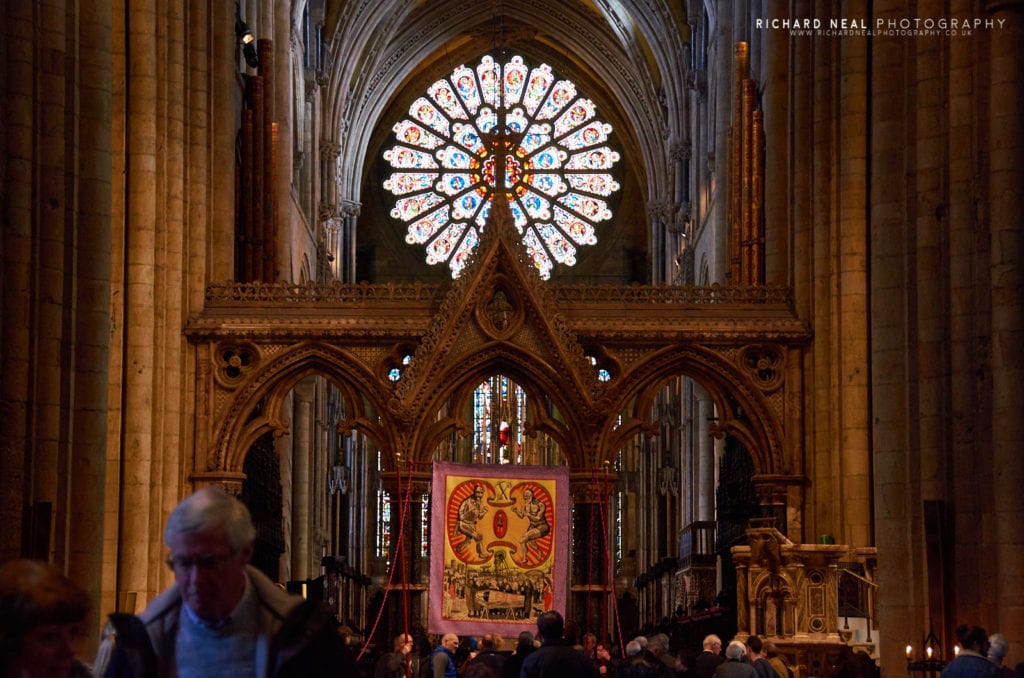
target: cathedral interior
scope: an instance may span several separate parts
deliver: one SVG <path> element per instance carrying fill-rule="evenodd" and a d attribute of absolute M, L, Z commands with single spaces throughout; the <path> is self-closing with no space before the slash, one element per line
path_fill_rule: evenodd
<path fill-rule="evenodd" d="M 199 486 L 219 483 L 247 503 L 259 528 L 254 564 L 292 590 L 316 590 L 359 637 L 390 638 L 440 604 L 429 586 L 431 463 L 567 467 L 570 477 L 566 617 L 582 629 L 614 637 L 666 622 L 678 641 L 694 644 L 706 633 L 771 638 L 805 676 L 837 676 L 837 657 L 857 654 L 886 675 L 911 674 L 927 640 L 939 659 L 952 659 L 956 626 L 973 623 L 1008 636 L 1012 661 L 1024 661 L 1024 291 L 1021 272 L 1024 181 L 1024 4 L 1018 0 L 792 0 L 784 2 L 705 0 L 277 0 L 118 0 L 108 3 L 7 1 L 0 24 L 1 339 L 0 346 L 0 562 L 27 556 L 56 563 L 92 594 L 91 648 L 108 612 L 137 612 L 170 582 L 161 527 L 174 504 Z"/>

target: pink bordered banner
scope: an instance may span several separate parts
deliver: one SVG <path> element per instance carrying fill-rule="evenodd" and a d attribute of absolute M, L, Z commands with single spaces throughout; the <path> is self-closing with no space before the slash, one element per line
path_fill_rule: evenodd
<path fill-rule="evenodd" d="M 431 554 L 428 632 L 472 635 L 495 632 L 510 638 L 525 630 L 535 631 L 537 615 L 552 608 L 565 612 L 568 557 L 569 511 L 569 475 L 566 467 L 465 464 L 434 462 L 431 501 Z"/>

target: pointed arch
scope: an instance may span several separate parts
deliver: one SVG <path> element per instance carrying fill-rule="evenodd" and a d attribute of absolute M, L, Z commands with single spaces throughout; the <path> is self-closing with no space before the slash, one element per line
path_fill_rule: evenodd
<path fill-rule="evenodd" d="M 255 441 L 267 433 L 280 435 L 287 430 L 288 424 L 280 415 L 283 402 L 289 391 L 307 376 L 321 375 L 338 388 L 346 405 L 347 416 L 341 424 L 345 432 L 356 430 L 363 433 L 383 449 L 395 449 L 394 426 L 387 409 L 387 394 L 373 386 L 380 382 L 364 366 L 360 360 L 343 349 L 319 342 L 302 342 L 289 347 L 271 359 L 259 364 L 246 382 L 235 391 L 214 434 L 215 447 L 208 457 L 205 472 L 215 471 L 240 473 L 248 450 Z"/>

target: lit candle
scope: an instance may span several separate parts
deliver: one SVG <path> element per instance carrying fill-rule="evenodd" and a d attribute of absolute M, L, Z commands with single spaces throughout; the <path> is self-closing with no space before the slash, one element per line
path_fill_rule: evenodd
<path fill-rule="evenodd" d="M 933 650 L 931 646 L 927 646 L 929 647 L 926 647 L 926 652 L 927 658 L 929 661 L 932 657 Z"/>
<path fill-rule="evenodd" d="M 912 645 L 908 644 L 905 649 L 907 658 L 910 659 L 912 655 L 913 650 Z"/>
<path fill-rule="evenodd" d="M 954 655 L 957 656 L 959 655 L 961 649 L 959 645 L 954 645 Z"/>
<path fill-rule="evenodd" d="M 306 599 L 307 597 L 307 584 L 303 583 L 301 587 L 301 593 L 303 598 Z"/>

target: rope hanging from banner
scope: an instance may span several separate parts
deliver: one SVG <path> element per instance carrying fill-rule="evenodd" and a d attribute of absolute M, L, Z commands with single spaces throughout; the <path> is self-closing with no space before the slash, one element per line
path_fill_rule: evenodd
<path fill-rule="evenodd" d="M 392 560 L 382 600 L 372 627 L 356 659 L 357 663 L 361 659 L 371 644 L 379 626 L 389 595 L 392 585 L 396 568 L 400 559 L 405 563 L 404 556 L 404 535 L 411 499 L 412 477 L 414 462 L 409 460 L 409 477 L 406 491 L 403 497 L 400 468 L 396 474 L 398 482 L 398 491 L 400 506 L 399 530 L 396 542 L 397 546 L 395 556 Z M 408 597 L 407 567 L 402 567 L 403 606 L 403 633 L 408 633 Z M 399 466 L 401 461 L 399 457 Z"/>
<path fill-rule="evenodd" d="M 612 605 L 615 621 L 615 629 L 622 660 L 626 658 L 618 603 L 614 595 L 614 587 L 611 550 L 614 545 L 606 541 L 606 546 L 604 553 L 607 578 L 602 584 L 606 587 L 605 591 L 611 590 L 613 601 Z M 608 530 L 606 521 L 607 505 L 609 493 L 609 474 L 607 466 L 607 461 L 605 466 L 603 478 L 603 485 L 601 493 L 601 508 L 599 512 L 603 533 L 607 541 Z"/>

